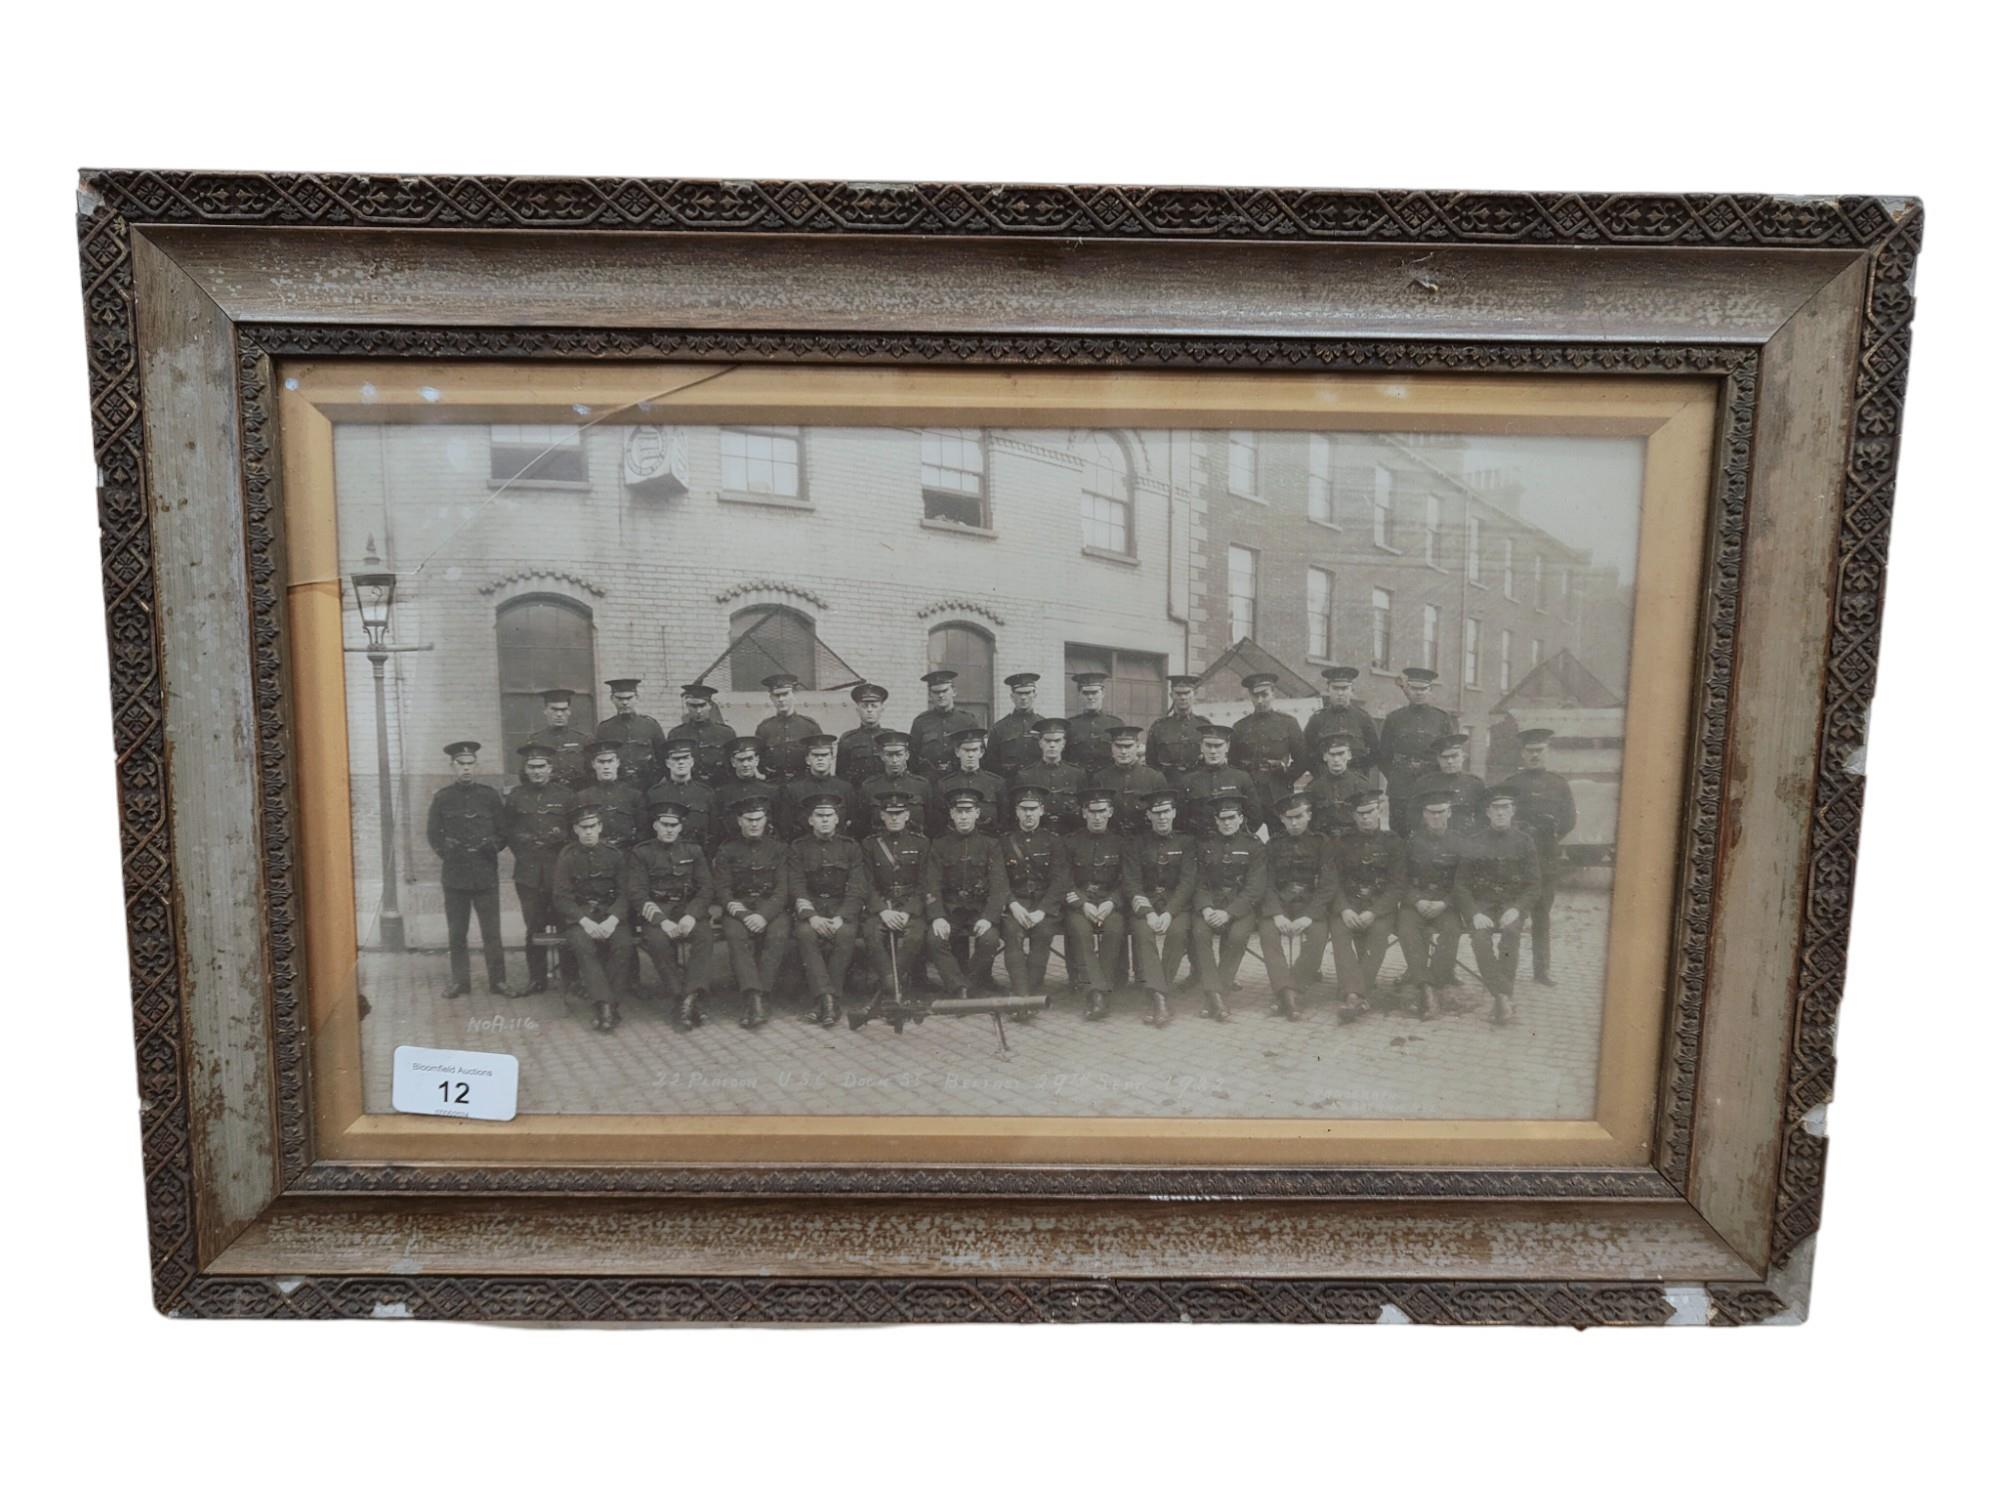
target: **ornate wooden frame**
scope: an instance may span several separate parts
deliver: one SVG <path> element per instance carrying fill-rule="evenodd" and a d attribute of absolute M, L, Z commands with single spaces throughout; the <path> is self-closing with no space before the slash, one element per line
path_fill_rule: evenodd
<path fill-rule="evenodd" d="M 1797 1320 L 1805 1311 L 1853 870 L 1922 210 L 1903 199 L 364 177 L 115 171 L 84 174 L 79 209 L 153 1270 L 158 1306 L 180 1315 L 739 1321 L 1241 1319 L 1601 1324 Z M 1685 829 L 1674 1007 L 1653 1167 L 1575 1172 L 1187 1168 L 377 1168 L 315 1161 L 299 991 L 278 488 L 268 383 L 274 356 L 350 354 L 439 358 L 616 358 L 1703 375 L 1722 381 L 1701 675 Z M 230 764 L 230 736 L 257 748 L 254 796 Z"/>

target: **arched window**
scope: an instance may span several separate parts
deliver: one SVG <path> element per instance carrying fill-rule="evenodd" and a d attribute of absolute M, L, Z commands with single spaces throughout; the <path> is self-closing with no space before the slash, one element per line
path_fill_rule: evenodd
<path fill-rule="evenodd" d="M 495 764 L 506 765 L 513 750 L 544 725 L 541 692 L 552 687 L 567 687 L 575 693 L 570 723 L 587 731 L 597 723 L 595 693 L 596 679 L 592 615 L 588 608 L 565 598 L 532 594 L 501 604 L 496 617 L 498 669 L 504 751 Z"/>
<path fill-rule="evenodd" d="M 731 691 L 754 692 L 761 691 L 764 677 L 787 671 L 798 678 L 801 689 L 810 691 L 818 687 L 818 657 L 815 626 L 808 617 L 786 606 L 758 605 L 737 612 L 731 618 Z"/>
<path fill-rule="evenodd" d="M 1082 475 L 1081 515 L 1084 546 L 1125 556 L 1135 554 L 1133 515 L 1133 474 L 1129 458 L 1120 444 L 1104 432 L 1077 433 L 1071 448 L 1086 460 Z"/>
<path fill-rule="evenodd" d="M 956 705 L 971 712 L 989 727 L 993 721 L 994 691 L 994 644 L 991 636 L 977 627 L 962 623 L 952 623 L 936 627 L 929 633 L 929 669 L 948 668 L 957 672 Z"/>

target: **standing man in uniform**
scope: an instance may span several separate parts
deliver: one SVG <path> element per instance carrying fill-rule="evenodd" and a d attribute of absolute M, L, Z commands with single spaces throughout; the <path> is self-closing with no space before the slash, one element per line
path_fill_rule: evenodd
<path fill-rule="evenodd" d="M 1337 981 L 1342 997 L 1338 1020 L 1353 1021 L 1375 1004 L 1379 972 L 1396 929 L 1396 916 L 1404 890 L 1405 852 L 1402 839 L 1386 829 L 1386 794 L 1373 788 L 1354 800 L 1355 832 L 1334 841 L 1333 856 L 1337 869 L 1338 896 L 1332 906 L 1336 919 L 1330 926 Z"/>
<path fill-rule="evenodd" d="M 766 790 L 739 791 L 725 806 L 736 819 L 737 837 L 725 845 L 714 862 L 715 896 L 725 911 L 721 928 L 728 945 L 737 982 L 746 1002 L 740 1025 L 751 1030 L 767 1022 L 766 998 L 773 989 L 790 938 L 787 847 L 770 833 L 771 799 Z"/>
<path fill-rule="evenodd" d="M 1329 666 L 1321 671 L 1323 705 L 1308 719 L 1304 732 L 1309 747 L 1318 747 L 1333 734 L 1344 733 L 1352 736 L 1353 770 L 1371 779 L 1376 775 L 1379 746 L 1379 731 L 1372 717 L 1353 702 L 1355 680 L 1359 677 L 1359 669 L 1351 666 Z"/>
<path fill-rule="evenodd" d="M 1335 731 L 1319 747 L 1321 766 L 1313 772 L 1303 789 L 1313 801 L 1313 827 L 1334 837 L 1340 837 L 1354 830 L 1353 807 L 1358 798 L 1377 789 L 1374 780 L 1351 769 L 1354 740 L 1347 731 Z"/>
<path fill-rule="evenodd" d="M 1068 855 L 1062 837 L 1046 824 L 1047 791 L 1031 781 L 1022 781 L 1011 792 L 1016 827 L 1001 836 L 999 844 L 1010 898 L 1001 916 L 1003 959 L 1012 994 L 1018 998 L 1040 992 L 1045 985 L 1053 941 L 1062 918 L 1070 880 Z"/>
<path fill-rule="evenodd" d="M 634 946 L 626 915 L 625 853 L 602 841 L 602 817 L 595 807 L 585 806 L 572 810 L 573 841 L 558 856 L 552 879 L 552 897 L 568 949 L 575 957 L 587 993 L 593 1004 L 593 1029 L 608 1032 L 620 1022 L 618 996 L 630 988 Z"/>
<path fill-rule="evenodd" d="M 949 810 L 957 793 L 970 788 L 981 797 L 977 828 L 988 836 L 997 834 L 1000 815 L 1006 792 L 1005 782 L 994 773 L 982 768 L 987 741 L 986 731 L 974 725 L 955 730 L 949 739 L 957 765 L 935 782 L 934 805 L 931 826 L 934 839 L 944 833 L 951 824 Z"/>
<path fill-rule="evenodd" d="M 1103 708 L 1108 673 L 1098 671 L 1083 671 L 1072 674 L 1072 681 L 1078 690 L 1084 708 L 1068 719 L 1069 730 L 1066 747 L 1066 758 L 1089 773 L 1107 766 L 1111 759 L 1109 736 L 1112 731 L 1122 726 L 1123 721 Z"/>
<path fill-rule="evenodd" d="M 865 681 L 856 685 L 849 691 L 860 721 L 858 726 L 843 733 L 837 742 L 835 775 L 857 791 L 883 770 L 877 739 L 882 730 L 882 719 L 888 695 L 887 689 Z M 850 803 L 850 819 L 858 818 L 863 809 Z M 858 829 L 865 832 L 872 826 L 861 822 Z"/>
<path fill-rule="evenodd" d="M 1141 762 L 1139 744 L 1140 732 L 1136 726 L 1120 725 L 1109 732 L 1111 763 L 1092 772 L 1086 784 L 1089 789 L 1107 792 L 1112 796 L 1117 810 L 1113 826 L 1129 839 L 1139 836 L 1148 826 L 1148 809 L 1157 793 L 1172 790 L 1164 774 Z"/>
<path fill-rule="evenodd" d="M 557 857 L 570 838 L 569 789 L 553 781 L 554 751 L 531 741 L 516 750 L 523 763 L 523 780 L 508 791 L 506 800 L 508 845 L 514 856 L 512 874 L 527 935 L 525 954 L 529 979 L 527 993 L 546 992 L 548 953 L 534 939 L 559 927 L 552 896 L 552 878 Z M 566 946 L 560 950 L 560 978 L 573 985 L 579 976 Z"/>
<path fill-rule="evenodd" d="M 1155 720 L 1146 732 L 1145 762 L 1166 777 L 1169 785 L 1178 790 L 1182 776 L 1193 770 L 1199 759 L 1199 736 L 1208 721 L 1194 712 L 1194 693 L 1200 679 L 1193 675 L 1180 674 L 1167 677 L 1171 705 L 1167 714 Z"/>
<path fill-rule="evenodd" d="M 1087 990 L 1086 1022 L 1109 1018 L 1108 995 L 1116 969 L 1121 967 L 1126 928 L 1123 909 L 1126 896 L 1124 842 L 1111 828 L 1113 804 L 1109 794 L 1087 790 L 1082 798 L 1083 830 L 1066 840 L 1070 857 L 1071 887 L 1065 899 L 1065 956 L 1073 984 Z"/>
<path fill-rule="evenodd" d="M 506 846 L 507 816 L 505 801 L 497 789 L 476 781 L 479 742 L 462 739 L 444 747 L 455 777 L 432 798 L 427 821 L 428 842 L 441 861 L 449 949 L 450 981 L 442 996 L 448 1000 L 466 994 L 471 987 L 468 939 L 471 916 L 477 913 L 489 988 L 496 995 L 509 995 L 500 936 L 498 854 Z"/>
<path fill-rule="evenodd" d="M 1299 992 L 1318 980 L 1330 932 L 1333 906 L 1339 895 L 1333 838 L 1312 827 L 1313 802 L 1306 792 L 1294 792 L 1279 801 L 1274 827 L 1265 850 L 1266 884 L 1259 935 L 1263 963 L 1275 989 L 1275 1009 L 1291 1021 L 1300 1021 Z M 1296 943 L 1295 956 L 1287 960 L 1285 943 Z"/>
<path fill-rule="evenodd" d="M 627 910 L 634 920 L 638 945 L 649 955 L 680 1030 L 687 1031 L 703 1022 L 700 1003 L 708 986 L 713 957 L 713 933 L 710 916 L 715 891 L 710 863 L 698 842 L 684 836 L 692 809 L 672 799 L 656 799 L 649 805 L 655 838 L 637 845 L 626 862 Z M 678 945 L 686 945 L 684 966 Z M 658 793 L 666 782 L 652 788 Z"/>
<path fill-rule="evenodd" d="M 1418 779 L 1411 791 L 1411 798 L 1399 813 L 1400 825 L 1407 833 L 1421 822 L 1421 799 L 1434 791 L 1447 791 L 1452 798 L 1451 827 L 1455 833 L 1465 836 L 1475 832 L 1481 824 L 1480 810 L 1485 787 L 1481 779 L 1465 770 L 1466 748 L 1471 737 L 1463 732 L 1442 735 L 1433 743 L 1434 769 Z"/>
<path fill-rule="evenodd" d="M 1034 727 L 1039 759 L 1015 774 L 1010 783 L 1015 789 L 1029 782 L 1039 786 L 1044 792 L 1045 820 L 1055 832 L 1067 836 L 1083 827 L 1080 801 L 1088 775 L 1081 766 L 1067 762 L 1064 757 L 1069 727 L 1067 719 L 1045 718 L 1037 721 Z"/>
<path fill-rule="evenodd" d="M 881 985 L 877 996 L 895 989 L 907 998 L 922 975 L 928 932 L 923 913 L 926 909 L 930 839 L 909 826 L 914 808 L 923 804 L 908 791 L 888 787 L 873 802 L 880 827 L 861 843 L 866 881 L 864 938 Z M 876 1010 L 874 1006 L 851 1024 L 857 1026 Z"/>
<path fill-rule="evenodd" d="M 858 811 L 859 797 L 848 783 L 834 774 L 837 740 L 832 734 L 819 733 L 804 740 L 805 758 L 802 773 L 782 786 L 777 793 L 776 810 L 779 837 L 789 842 L 807 836 L 816 798 L 831 793 L 839 798 L 839 832 L 851 835 L 853 811 Z"/>
<path fill-rule="evenodd" d="M 761 680 L 768 692 L 773 712 L 758 724 L 755 734 L 765 747 L 764 764 L 767 774 L 780 783 L 792 780 L 804 773 L 806 740 L 822 734 L 821 726 L 811 717 L 798 712 L 796 696 L 799 680 L 794 674 L 779 671 Z"/>
<path fill-rule="evenodd" d="M 720 831 L 715 789 L 695 777 L 698 743 L 686 726 L 677 726 L 669 732 L 664 754 L 664 776 L 646 792 L 647 816 L 651 820 L 658 806 L 670 801 L 684 808 L 678 837 L 701 848 L 709 856 L 715 851 Z"/>
<path fill-rule="evenodd" d="M 1256 927 L 1266 888 L 1265 846 L 1245 830 L 1242 798 L 1225 794 L 1217 798 L 1209 816 L 1215 831 L 1198 844 L 1198 870 L 1190 931 L 1196 971 L 1205 994 L 1204 1014 L 1219 1022 L 1232 1018 L 1226 997 L 1235 990 L 1238 971 Z"/>
<path fill-rule="evenodd" d="M 1405 897 L 1398 914 L 1398 938 L 1406 964 L 1402 983 L 1419 991 L 1418 1013 L 1420 1020 L 1434 1020 L 1441 1012 L 1436 990 L 1456 985 L 1455 970 L 1461 930 L 1455 900 L 1461 841 L 1449 826 L 1453 802 L 1450 790 L 1438 789 L 1415 798 L 1422 822 L 1407 837 L 1405 861 Z"/>
<path fill-rule="evenodd" d="M 591 807 L 601 815 L 603 842 L 623 851 L 628 850 L 637 843 L 646 820 L 643 795 L 635 784 L 621 776 L 620 748 L 615 742 L 598 740 L 586 746 L 593 778 L 571 796 L 570 805 L 572 821 L 577 810 Z"/>
<path fill-rule="evenodd" d="M 1189 913 L 1194 899 L 1198 861 L 1196 841 L 1189 835 L 1175 832 L 1176 799 L 1171 790 L 1162 787 L 1143 800 L 1147 831 L 1127 841 L 1125 875 L 1131 910 L 1130 930 L 1135 966 L 1152 1004 L 1146 1023 L 1160 1028 L 1171 1020 L 1167 997 L 1187 953 Z"/>
<path fill-rule="evenodd" d="M 1552 985 L 1550 921 L 1560 860 L 1558 846 L 1575 828 L 1577 817 L 1573 794 L 1566 778 L 1546 768 L 1552 730 L 1531 727 L 1517 737 L 1523 767 L 1503 783 L 1516 794 L 1516 822 L 1535 839 L 1539 879 L 1529 918 L 1534 979 L 1539 985 Z"/>
<path fill-rule="evenodd" d="M 696 748 L 696 775 L 712 787 L 718 787 L 728 778 L 729 766 L 727 745 L 738 737 L 735 730 L 716 714 L 714 701 L 717 690 L 703 682 L 682 686 L 683 722 L 681 727 L 692 734 Z"/>
<path fill-rule="evenodd" d="M 717 790 L 724 812 L 724 822 L 733 825 L 734 815 L 732 804 L 734 798 L 754 790 L 775 798 L 778 789 L 763 767 L 765 748 L 762 741 L 755 736 L 739 736 L 726 743 L 727 775 Z M 730 841 L 725 833 L 724 842 Z"/>
<path fill-rule="evenodd" d="M 815 1004 L 809 1018 L 823 1026 L 833 1026 L 840 1020 L 850 964 L 854 954 L 866 885 L 860 846 L 841 830 L 845 818 L 844 795 L 839 789 L 813 791 L 806 800 L 808 830 L 793 842 L 790 853 L 789 883 L 800 960 Z"/>
<path fill-rule="evenodd" d="M 1041 757 L 1035 726 L 1042 719 L 1035 706 L 1038 693 L 1039 673 L 1019 672 L 1004 678 L 1013 700 L 1013 710 L 993 725 L 989 737 L 988 764 L 1006 782 Z"/>
<path fill-rule="evenodd" d="M 567 688 L 549 688 L 542 693 L 545 723 L 530 740 L 554 752 L 554 780 L 573 790 L 584 786 L 591 778 L 587 747 L 591 738 L 569 724 L 575 694 Z"/>
<path fill-rule="evenodd" d="M 1429 702 L 1439 674 L 1424 667 L 1407 667 L 1397 681 L 1407 703 L 1391 711 L 1383 721 L 1379 738 L 1378 763 L 1387 780 L 1393 831 L 1407 834 L 1410 826 L 1406 809 L 1420 779 L 1436 766 L 1433 746 L 1440 737 L 1458 732 L 1455 716 Z"/>
<path fill-rule="evenodd" d="M 880 804 L 892 792 L 907 798 L 917 826 L 916 833 L 927 838 L 928 820 L 934 789 L 928 779 L 910 770 L 911 738 L 905 731 L 885 729 L 877 732 L 876 743 L 882 766 L 881 772 L 864 783 L 860 793 L 863 805 L 860 821 L 871 826 L 878 821 Z"/>
<path fill-rule="evenodd" d="M 596 726 L 595 739 L 615 743 L 619 749 L 622 776 L 637 786 L 642 793 L 660 777 L 666 738 L 664 730 L 657 720 L 636 710 L 637 691 L 642 679 L 634 677 L 606 680 L 614 713 Z"/>
<path fill-rule="evenodd" d="M 993 963 L 1001 947 L 999 920 L 1010 899 L 998 840 L 978 828 L 983 797 L 970 785 L 951 793 L 948 805 L 950 828 L 931 841 L 927 890 L 931 935 L 930 955 L 942 988 L 960 997 L 969 996 L 974 979 L 990 983 Z"/>
<path fill-rule="evenodd" d="M 1177 788 L 1188 811 L 1188 829 L 1204 836 L 1215 833 L 1214 810 L 1220 798 L 1233 797 L 1240 803 L 1245 829 L 1254 834 L 1265 822 L 1267 814 L 1260 799 L 1258 782 L 1252 775 L 1229 761 L 1233 732 L 1230 727 L 1204 723 L 1199 732 L 1199 763 L 1183 776 Z"/>
<path fill-rule="evenodd" d="M 1259 672 L 1246 675 L 1241 681 L 1253 704 L 1253 711 L 1235 725 L 1231 753 L 1236 764 L 1256 777 L 1260 803 L 1268 808 L 1293 789 L 1296 779 L 1310 769 L 1303 732 L 1296 718 L 1273 707 L 1278 676 L 1274 673 Z"/>
<path fill-rule="evenodd" d="M 926 684 L 927 708 L 915 717 L 910 728 L 913 767 L 920 774 L 934 779 L 949 774 L 955 763 L 951 738 L 958 730 L 980 727 L 977 715 L 956 706 L 955 693 L 956 671 L 941 668 L 925 673 L 921 680 Z"/>
<path fill-rule="evenodd" d="M 1487 790 L 1484 798 L 1485 826 L 1463 842 L 1455 892 L 1461 922 L 1469 933 L 1480 976 L 1494 1002 L 1490 1018 L 1498 1026 L 1514 1021 L 1513 995 L 1522 927 L 1541 884 L 1534 838 L 1514 825 L 1515 793 L 1503 785 Z"/>

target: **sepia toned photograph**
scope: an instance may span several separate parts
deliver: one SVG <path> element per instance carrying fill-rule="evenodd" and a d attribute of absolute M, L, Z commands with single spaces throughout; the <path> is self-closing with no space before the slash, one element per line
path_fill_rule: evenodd
<path fill-rule="evenodd" d="M 468 1048 L 518 1057 L 522 1114 L 1013 1116 L 1338 1120 L 1589 1120 L 1599 1104 L 1647 447 L 1638 437 L 1376 428 L 983 425 L 663 420 L 642 401 L 532 421 L 471 420 L 491 407 L 333 419 L 328 437 L 339 564 L 361 1108 L 387 1111 L 397 1047 Z"/>

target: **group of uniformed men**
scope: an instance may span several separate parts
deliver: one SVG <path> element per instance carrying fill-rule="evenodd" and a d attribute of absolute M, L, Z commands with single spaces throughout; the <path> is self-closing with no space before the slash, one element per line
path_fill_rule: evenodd
<path fill-rule="evenodd" d="M 1576 824 L 1569 784 L 1546 766 L 1549 730 L 1520 734 L 1521 771 L 1491 788 L 1464 769 L 1467 735 L 1430 699 L 1437 673 L 1412 666 L 1397 679 L 1407 701 L 1378 724 L 1352 700 L 1357 668 L 1325 668 L 1324 703 L 1305 725 L 1274 706 L 1275 674 L 1243 677 L 1253 710 L 1231 728 L 1194 712 L 1195 677 L 1170 677 L 1170 710 L 1143 731 L 1104 711 L 1105 673 L 1074 674 L 1084 711 L 1063 719 L 1036 710 L 1037 673 L 1006 677 L 1014 708 L 989 730 L 956 703 L 953 671 L 925 674 L 929 703 L 905 732 L 881 725 L 889 691 L 870 682 L 851 688 L 861 724 L 837 738 L 798 710 L 795 676 L 766 677 L 773 712 L 748 736 L 717 719 L 710 686 L 683 687 L 684 720 L 670 729 L 637 709 L 638 678 L 609 680 L 613 713 L 588 733 L 571 725 L 572 690 L 543 692 L 545 723 L 517 752 L 523 776 L 505 795 L 478 780 L 478 743 L 446 745 L 457 778 L 433 799 L 427 831 L 443 865 L 451 971 L 448 999 L 470 988 L 469 918 L 478 915 L 489 985 L 509 994 L 499 936 L 498 853 L 507 848 L 527 930 L 528 991 L 547 989 L 553 947 L 561 980 L 588 992 L 597 1029 L 614 1028 L 647 953 L 683 1030 L 701 1024 L 720 934 L 744 1002 L 742 1025 L 761 1026 L 788 959 L 796 959 L 820 1025 L 841 1019 L 855 958 L 867 955 L 872 993 L 916 994 L 928 962 L 945 993 L 988 986 L 998 956 L 1014 995 L 1040 993 L 1056 937 L 1093 1022 L 1136 968 L 1154 1026 L 1170 1022 L 1169 995 L 1189 959 L 1209 1018 L 1226 1022 L 1239 967 L 1256 936 L 1278 1012 L 1295 1021 L 1331 947 L 1341 1021 L 1394 1002 L 1376 984 L 1392 936 L 1404 953 L 1403 999 L 1426 1021 L 1446 1006 L 1466 937 L 1498 1025 L 1512 1021 L 1519 943 L 1530 932 L 1535 979 L 1552 984 L 1550 920 L 1559 844 Z"/>

